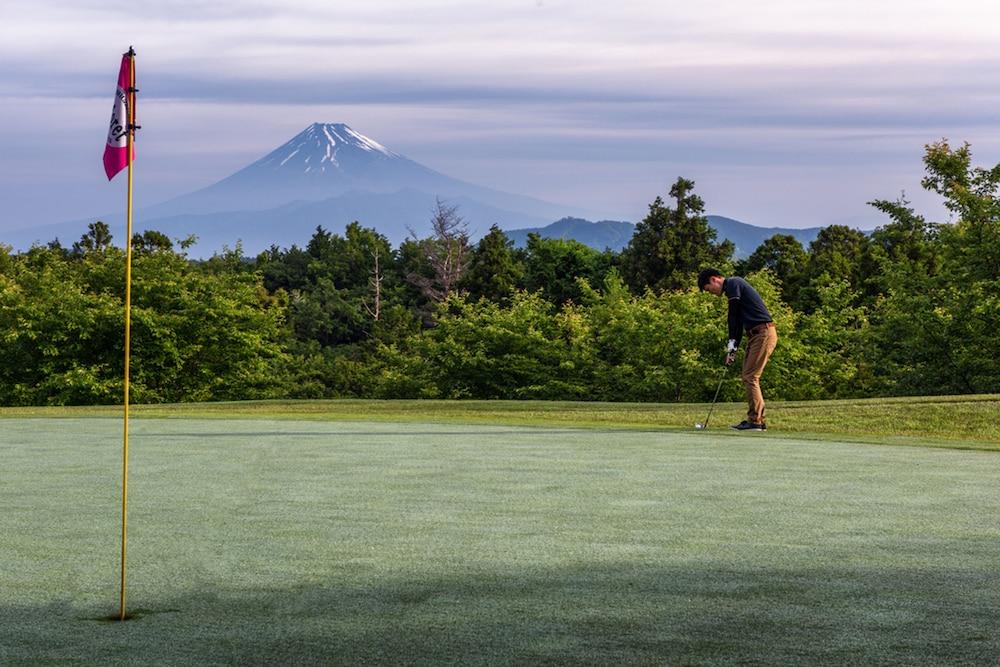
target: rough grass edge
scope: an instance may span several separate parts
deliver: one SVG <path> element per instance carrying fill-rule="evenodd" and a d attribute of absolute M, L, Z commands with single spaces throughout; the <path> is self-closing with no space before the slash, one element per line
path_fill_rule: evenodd
<path fill-rule="evenodd" d="M 704 421 L 709 404 L 683 404 L 529 401 L 332 399 L 328 400 L 278 400 L 142 405 L 130 406 L 132 418 L 203 419 L 300 419 L 324 421 L 477 424 L 564 428 L 654 431 L 692 430 L 695 421 Z M 1000 412 L 1000 394 L 904 397 L 815 401 L 769 401 L 770 422 L 767 437 L 996 451 L 1000 451 L 1000 429 L 996 429 L 996 419 Z M 122 418 L 122 406 L 43 407 L 0 408 L 0 418 Z M 726 403 L 715 406 L 709 432 L 716 436 L 757 438 L 758 434 L 738 434 L 725 427 L 742 418 L 744 403 Z"/>

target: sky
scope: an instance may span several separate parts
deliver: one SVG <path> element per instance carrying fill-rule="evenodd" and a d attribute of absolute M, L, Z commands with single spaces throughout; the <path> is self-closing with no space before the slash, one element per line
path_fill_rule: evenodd
<path fill-rule="evenodd" d="M 137 53 L 139 131 L 135 177 L 137 208 L 213 184 L 280 145 L 313 122 L 342 122 L 417 162 L 469 182 L 565 204 L 599 218 L 638 221 L 679 175 L 694 180 L 708 212 L 760 226 L 809 227 L 840 223 L 869 229 L 887 221 L 866 202 L 905 196 L 932 220 L 948 219 L 937 198 L 921 189 L 923 146 L 942 139 L 971 145 L 975 165 L 1000 163 L 1000 3 L 984 0 L 775 0 L 635 1 L 509 0 L 370 0 L 350 3 L 327 0 L 160 0 L 0 0 L 0 231 L 78 219 L 123 208 L 125 177 L 107 183 L 101 160 L 121 53 L 133 45 Z"/>

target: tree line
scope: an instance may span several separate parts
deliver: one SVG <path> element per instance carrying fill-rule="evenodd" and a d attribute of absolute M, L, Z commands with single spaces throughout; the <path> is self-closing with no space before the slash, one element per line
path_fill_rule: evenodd
<path fill-rule="evenodd" d="M 929 222 L 904 199 L 871 201 L 887 222 L 869 234 L 843 226 L 826 226 L 806 249 L 793 236 L 773 235 L 744 260 L 735 259 L 731 242 L 717 240 L 692 181 L 679 177 L 664 198 L 656 198 L 623 251 L 598 251 L 574 241 L 530 235 L 524 248 L 515 248 L 497 226 L 474 244 L 458 208 L 441 201 L 431 215 L 432 234 L 393 246 L 385 237 L 355 221 L 340 235 L 319 227 L 305 247 L 272 248 L 250 259 L 236 246 L 201 262 L 186 256 L 193 239 L 174 241 L 153 230 L 134 236 L 131 388 L 134 402 L 353 397 L 391 398 L 571 399 L 621 401 L 702 401 L 710 398 L 722 368 L 726 302 L 697 292 L 693 276 L 705 265 L 748 278 L 760 291 L 776 319 L 781 341 L 765 375 L 769 398 L 804 399 L 927 394 L 991 393 L 1000 391 L 997 327 L 1000 323 L 1000 167 L 974 168 L 968 144 L 955 148 L 944 141 L 926 146 L 924 188 L 941 196 L 951 219 Z M 117 404 L 122 395 L 125 251 L 113 245 L 108 226 L 98 221 L 70 248 L 56 241 L 18 253 L 0 245 L 0 405 Z M 720 398 L 738 400 L 742 392 L 734 374 Z"/>

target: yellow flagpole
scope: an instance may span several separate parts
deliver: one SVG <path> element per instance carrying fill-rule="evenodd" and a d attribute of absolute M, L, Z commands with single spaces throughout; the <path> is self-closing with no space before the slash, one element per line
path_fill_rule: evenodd
<path fill-rule="evenodd" d="M 128 104 L 128 118 L 126 154 L 128 172 L 127 187 L 126 259 L 125 282 L 124 374 L 124 414 L 123 437 L 123 468 L 121 524 L 121 572 L 120 595 L 120 620 L 124 621 L 126 617 L 126 573 L 127 527 L 128 463 L 129 419 L 130 335 L 131 301 L 132 220 L 133 166 L 133 149 L 135 129 L 135 96 L 136 92 L 135 53 L 130 46 L 130 88 L 127 94 Z"/>

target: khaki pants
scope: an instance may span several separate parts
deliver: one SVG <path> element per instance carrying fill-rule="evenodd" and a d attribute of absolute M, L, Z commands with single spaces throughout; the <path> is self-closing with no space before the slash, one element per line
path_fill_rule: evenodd
<path fill-rule="evenodd" d="M 745 387 L 748 404 L 747 420 L 752 423 L 761 424 L 766 424 L 765 404 L 759 381 L 764 368 L 776 346 L 778 338 L 774 325 L 763 328 L 757 327 L 757 333 L 749 334 L 746 351 L 744 355 L 741 378 Z"/>

